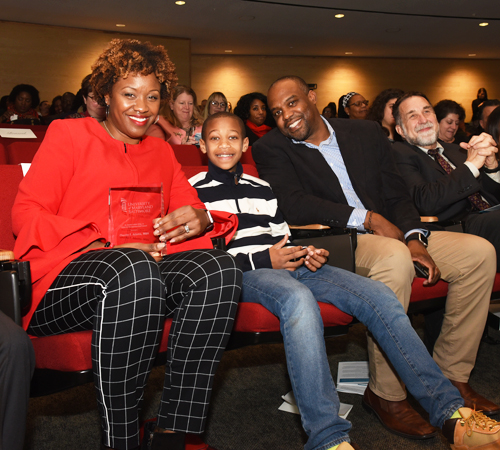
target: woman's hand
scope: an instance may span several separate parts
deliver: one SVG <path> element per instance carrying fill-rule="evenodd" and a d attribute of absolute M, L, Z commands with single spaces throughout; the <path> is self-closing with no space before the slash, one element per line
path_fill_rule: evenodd
<path fill-rule="evenodd" d="M 0 117 L 0 123 L 4 123 L 10 120 L 10 118 L 12 115 L 12 111 L 8 110 L 6 110 Z"/>
<path fill-rule="evenodd" d="M 159 237 L 161 242 L 179 243 L 185 240 L 199 235 L 204 232 L 210 222 L 206 211 L 202 209 L 196 209 L 191 206 L 186 205 L 161 218 L 155 219 L 153 227 L 155 228 L 154 235 Z"/>

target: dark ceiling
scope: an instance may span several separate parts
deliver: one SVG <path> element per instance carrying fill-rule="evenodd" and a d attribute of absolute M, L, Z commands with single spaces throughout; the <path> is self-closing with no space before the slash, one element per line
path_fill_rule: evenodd
<path fill-rule="evenodd" d="M 186 0 L 185 6 L 178 6 L 171 0 L 3 0 L 0 12 L 0 20 L 135 33 L 190 38 L 192 54 L 225 54 L 225 50 L 232 50 L 232 54 L 249 55 L 290 55 L 345 56 L 348 51 L 355 57 L 401 57 L 468 58 L 474 53 L 476 58 L 500 59 L 500 4 L 498 0 L 300 0 L 274 1 L 246 0 Z M 333 16 L 341 12 L 346 16 L 339 20 Z M 489 26 L 479 27 L 480 22 L 488 22 Z M 117 23 L 126 25 L 122 28 L 115 27 Z"/>

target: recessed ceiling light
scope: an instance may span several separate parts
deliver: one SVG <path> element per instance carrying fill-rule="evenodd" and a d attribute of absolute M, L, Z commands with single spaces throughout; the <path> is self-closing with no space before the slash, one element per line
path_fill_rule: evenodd
<path fill-rule="evenodd" d="M 116 24 L 116 27 L 125 27 L 125 24 Z"/>
<path fill-rule="evenodd" d="M 467 55 L 470 57 L 473 57 L 477 55 L 474 53 L 472 53 Z"/>
<path fill-rule="evenodd" d="M 179 0 L 175 2 L 175 4 L 181 6 L 186 4 L 186 2 L 184 1 Z"/>
<path fill-rule="evenodd" d="M 351 55 L 354 53 L 352 52 L 345 52 L 346 55 Z"/>
<path fill-rule="evenodd" d="M 230 50 L 225 50 L 226 53 L 231 53 L 234 51 Z"/>
<path fill-rule="evenodd" d="M 346 17 L 343 15 L 345 14 L 336 14 L 334 17 L 338 19 Z"/>
<path fill-rule="evenodd" d="M 490 24 L 486 22 L 483 22 L 479 24 L 479 26 L 484 27 L 488 26 Z"/>

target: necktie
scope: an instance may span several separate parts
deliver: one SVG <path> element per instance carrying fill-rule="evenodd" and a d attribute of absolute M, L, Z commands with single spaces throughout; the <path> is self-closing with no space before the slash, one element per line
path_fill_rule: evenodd
<path fill-rule="evenodd" d="M 437 148 L 435 149 L 429 149 L 428 154 L 433 157 L 440 166 L 444 169 L 447 174 L 450 174 L 453 170 L 453 169 L 446 159 L 444 159 Z M 491 206 L 487 202 L 483 200 L 479 192 L 474 193 L 467 198 L 475 210 L 480 211 L 488 208 Z"/>

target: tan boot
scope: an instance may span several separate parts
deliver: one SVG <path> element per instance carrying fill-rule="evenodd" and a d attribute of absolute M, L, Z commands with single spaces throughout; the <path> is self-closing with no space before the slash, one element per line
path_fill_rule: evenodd
<path fill-rule="evenodd" d="M 500 450 L 500 423 L 486 416 L 479 411 L 475 411 L 469 408 L 464 407 L 457 410 L 463 418 L 445 420 L 442 431 L 449 442 L 452 450 L 470 450 L 474 449 L 481 450 Z"/>

